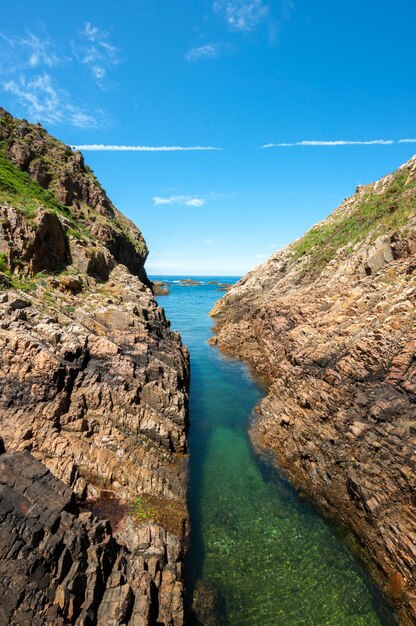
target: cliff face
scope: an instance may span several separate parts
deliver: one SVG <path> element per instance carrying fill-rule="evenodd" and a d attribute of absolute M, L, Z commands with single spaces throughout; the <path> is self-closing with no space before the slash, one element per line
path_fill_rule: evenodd
<path fill-rule="evenodd" d="M 143 267 L 148 252 L 140 231 L 114 207 L 80 155 L 47 134 L 42 127 L 17 120 L 0 109 L 0 367 L 3 375 L 0 393 L 0 431 L 8 453 L 2 457 L 6 479 L 2 476 L 2 503 L 6 511 L 0 530 L 0 557 L 6 565 L 15 559 L 7 541 L 6 521 L 15 529 L 20 542 L 14 555 L 26 553 L 25 541 L 32 545 L 37 563 L 43 563 L 49 576 L 33 580 L 33 567 L 15 566 L 20 585 L 38 585 L 25 605 L 27 623 L 83 623 L 183 624 L 182 548 L 187 518 L 185 500 L 186 483 L 188 354 L 177 333 L 171 332 L 164 313 L 155 301 Z M 50 488 L 63 496 L 55 501 L 49 497 L 42 504 L 44 516 L 61 520 L 49 528 L 39 517 L 37 508 Z M 57 572 L 57 560 L 68 547 L 70 553 L 72 578 Z M 16 617 L 22 599 L 12 594 L 8 606 L 10 623 L 25 623 Z M 12 474 L 23 466 L 26 482 L 12 483 Z M 114 593 L 114 621 L 107 621 L 110 594 Z M 112 527 L 96 520 L 94 516 L 109 516 Z M 33 514 L 41 528 L 33 540 Z M 20 497 L 28 499 L 27 512 L 19 507 Z M 72 520 L 62 522 L 62 511 L 71 512 Z M 97 567 L 105 570 L 97 584 Z M 73 509 L 66 504 L 75 497 Z"/>
<path fill-rule="evenodd" d="M 0 457 L 0 516 L 1 532 L 0 587 L 0 623 L 19 626 L 104 624 L 110 626 L 126 624 L 182 623 L 181 584 L 177 578 L 180 571 L 181 547 L 179 539 L 156 524 L 147 524 L 137 528 L 130 518 L 126 518 L 123 530 L 116 539 L 108 521 L 96 519 L 90 512 L 80 510 L 72 491 L 49 472 L 46 467 L 27 452 L 10 454 L 4 452 Z M 159 604 L 158 582 L 163 577 L 163 601 Z"/>
<path fill-rule="evenodd" d="M 247 359 L 270 383 L 269 395 L 260 403 L 251 431 L 254 444 L 275 450 L 277 461 L 297 488 L 315 502 L 324 513 L 339 520 L 354 531 L 360 551 L 374 575 L 394 601 L 402 624 L 416 624 L 416 516 L 415 512 L 416 442 L 416 334 L 415 315 L 416 293 L 416 156 L 397 171 L 374 184 L 360 188 L 324 221 L 314 227 L 301 239 L 273 255 L 267 262 L 250 272 L 214 307 L 212 314 L 217 324 L 215 341 L 221 350 Z"/>

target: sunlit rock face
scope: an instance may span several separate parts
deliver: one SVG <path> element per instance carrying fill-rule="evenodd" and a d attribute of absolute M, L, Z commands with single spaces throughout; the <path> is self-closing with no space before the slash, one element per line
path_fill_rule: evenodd
<path fill-rule="evenodd" d="M 269 394 L 261 403 L 252 431 L 254 443 L 275 450 L 277 463 L 285 470 L 296 487 L 314 501 L 326 514 L 339 520 L 355 532 L 360 551 L 374 575 L 394 601 L 402 624 L 416 624 L 416 585 L 414 567 L 416 561 L 415 468 L 416 421 L 415 414 L 416 388 L 416 160 L 415 156 L 396 172 L 371 185 L 361 187 L 323 222 L 243 278 L 212 310 L 218 331 L 213 341 L 224 351 L 246 359 L 271 382 Z"/>
<path fill-rule="evenodd" d="M 46 623 L 38 612 L 58 623 L 81 623 L 182 624 L 184 618 L 182 576 L 183 541 L 187 531 L 187 514 L 185 505 L 189 366 L 188 353 L 155 300 L 144 269 L 147 247 L 139 230 L 114 207 L 81 155 L 52 137 L 40 126 L 17 120 L 0 109 L 0 364 L 2 375 L 0 398 L 0 431 L 8 454 L 3 456 L 2 491 L 5 521 L 12 519 L 18 538 L 17 554 L 25 555 L 29 544 L 33 547 L 33 559 L 44 564 L 45 574 L 33 580 L 33 568 L 20 563 L 10 568 L 8 588 L 19 578 L 18 587 L 28 587 L 21 616 L 12 624 Z M 15 559 L 7 543 L 1 543 L 0 555 L 6 567 Z M 10 591 L 6 615 L 13 615 L 21 600 Z M 59 560 L 66 553 L 72 564 L 64 573 Z M 25 511 L 19 506 L 20 498 L 30 501 Z M 48 489 L 57 496 L 42 501 Z M 47 515 L 59 521 L 45 523 Z"/>

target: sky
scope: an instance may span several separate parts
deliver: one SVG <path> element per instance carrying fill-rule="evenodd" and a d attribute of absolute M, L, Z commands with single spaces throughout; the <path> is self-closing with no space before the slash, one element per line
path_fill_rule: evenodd
<path fill-rule="evenodd" d="M 353 2 L 341 0 L 181 0 L 72 1 L 68 4 L 49 0 L 17 0 L 3 9 L 0 27 L 0 104 L 16 116 L 41 123 L 47 130 L 70 146 L 79 146 L 115 205 L 141 228 L 149 247 L 148 274 L 241 275 L 323 219 L 361 184 L 369 183 L 394 170 L 416 153 L 416 50 L 414 43 L 416 4 L 410 0 Z"/>

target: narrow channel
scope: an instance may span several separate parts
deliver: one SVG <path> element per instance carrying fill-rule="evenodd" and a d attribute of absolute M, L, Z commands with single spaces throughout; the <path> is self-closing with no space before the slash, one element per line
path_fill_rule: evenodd
<path fill-rule="evenodd" d="M 243 363 L 225 357 L 207 343 L 213 323 L 208 314 L 214 303 L 222 294 L 211 281 L 234 282 L 234 277 L 194 277 L 203 284 L 185 286 L 179 282 L 181 277 L 153 277 L 168 282 L 170 295 L 158 298 L 174 328 L 179 331 L 191 354 L 189 506 L 192 526 L 188 570 L 193 582 L 202 579 L 214 583 L 222 599 L 222 622 L 228 626 L 275 626 L 309 625 L 354 626 L 390 625 L 394 623 L 390 610 L 362 567 L 352 555 L 334 528 L 327 524 L 275 471 L 253 453 L 247 434 L 248 421 L 255 406 L 266 392 Z"/>

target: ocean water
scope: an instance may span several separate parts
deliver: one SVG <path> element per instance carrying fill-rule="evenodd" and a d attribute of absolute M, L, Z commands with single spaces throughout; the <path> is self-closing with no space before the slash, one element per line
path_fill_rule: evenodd
<path fill-rule="evenodd" d="M 192 532 L 187 567 L 191 585 L 201 578 L 215 584 L 221 597 L 223 623 L 228 626 L 290 626 L 294 625 L 365 626 L 395 624 L 390 609 L 361 566 L 351 554 L 337 531 L 316 514 L 312 506 L 300 498 L 286 481 L 271 467 L 253 453 L 247 435 L 247 425 L 255 405 L 267 392 L 260 382 L 256 381 L 243 363 L 223 356 L 206 342 L 211 335 L 212 319 L 207 316 L 214 303 L 223 294 L 209 281 L 236 282 L 234 277 L 191 277 L 203 283 L 195 286 L 185 286 L 179 282 L 182 277 L 152 276 L 168 283 L 171 295 L 158 297 L 174 329 L 178 330 L 191 355 L 189 504 Z"/>

